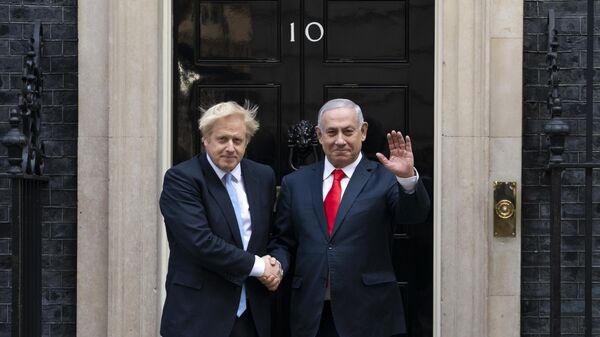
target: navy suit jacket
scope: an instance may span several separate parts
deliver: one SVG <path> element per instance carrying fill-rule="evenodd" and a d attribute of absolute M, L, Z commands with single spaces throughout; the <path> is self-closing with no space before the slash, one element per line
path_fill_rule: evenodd
<path fill-rule="evenodd" d="M 270 167 L 245 159 L 241 161 L 241 171 L 251 213 L 252 233 L 246 252 L 244 251 L 234 210 L 226 189 L 208 162 L 206 154 L 202 153 L 169 169 L 165 175 L 162 193 L 160 199 L 160 206 L 165 222 L 170 251 L 166 288 L 166 295 L 161 324 L 161 334 L 165 337 L 228 337 L 233 326 L 243 283 L 246 287 L 248 302 L 260 337 L 270 337 L 270 293 L 256 278 L 248 276 L 254 264 L 254 255 L 263 256 L 266 252 L 275 196 L 275 175 Z"/>
<path fill-rule="evenodd" d="M 393 334 L 405 332 L 404 310 L 392 263 L 392 241 L 394 229 L 398 223 L 419 223 L 425 221 L 430 205 L 429 197 L 420 179 L 414 194 L 406 194 L 393 175 L 378 162 L 370 161 L 363 156 L 351 178 L 343 195 L 330 238 L 328 232 L 323 203 L 322 186 L 324 165 L 322 161 L 297 171 L 283 178 L 275 223 L 275 236 L 269 247 L 270 253 L 282 263 L 285 275 L 292 278 L 290 323 L 293 337 L 314 337 L 318 329 L 326 290 L 325 286 L 329 275 L 332 313 L 339 335 L 346 337 L 389 337 Z M 291 260 L 295 260 L 294 267 L 290 270 Z"/>

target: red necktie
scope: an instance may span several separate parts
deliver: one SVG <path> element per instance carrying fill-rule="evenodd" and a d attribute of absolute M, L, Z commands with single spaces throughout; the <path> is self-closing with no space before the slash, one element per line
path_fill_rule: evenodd
<path fill-rule="evenodd" d="M 341 190 L 341 180 L 345 175 L 343 171 L 339 169 L 333 171 L 334 180 L 331 188 L 327 194 L 324 201 L 324 208 L 328 226 L 328 230 L 329 234 L 331 236 L 337 212 L 340 204 L 342 188 Z"/>

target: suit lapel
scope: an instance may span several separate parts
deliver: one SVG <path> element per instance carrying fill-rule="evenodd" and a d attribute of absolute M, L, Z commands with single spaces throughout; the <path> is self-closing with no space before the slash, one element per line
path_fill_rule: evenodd
<path fill-rule="evenodd" d="M 252 233 L 257 233 L 261 232 L 257 228 L 263 224 L 262 218 L 261 209 L 259 206 L 259 201 L 260 185 L 254 172 L 246 165 L 243 159 L 241 163 L 242 177 L 249 206 L 249 210 L 251 218 Z M 251 235 L 247 250 L 253 252 L 255 239 L 255 235 Z"/>
<path fill-rule="evenodd" d="M 324 236 L 327 241 L 329 240 L 329 236 L 326 218 L 324 210 L 323 195 L 323 177 L 324 163 L 323 161 L 314 165 L 312 169 L 314 176 L 309 179 L 310 183 L 310 188 L 312 196 L 313 205 L 316 216 L 317 216 L 318 224 Z"/>
<path fill-rule="evenodd" d="M 336 217 L 331 237 L 333 238 L 343 224 L 346 216 L 349 210 L 371 175 L 373 170 L 373 163 L 369 162 L 363 155 L 363 157 L 357 166 L 347 186 L 342 198 Z"/>
<path fill-rule="evenodd" d="M 206 154 L 202 153 L 199 157 L 200 162 L 204 176 L 208 191 L 216 201 L 216 204 L 220 209 L 228 224 L 236 245 L 240 248 L 243 247 L 239 228 L 232 203 L 228 193 L 225 187 L 206 158 Z"/>

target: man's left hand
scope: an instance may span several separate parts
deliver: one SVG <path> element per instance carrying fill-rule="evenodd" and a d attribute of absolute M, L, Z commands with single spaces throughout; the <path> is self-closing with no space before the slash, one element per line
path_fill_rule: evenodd
<path fill-rule="evenodd" d="M 412 150 L 412 145 L 409 136 L 403 137 L 402 133 L 394 130 L 387 134 L 387 137 L 390 153 L 389 159 L 385 157 L 382 153 L 375 153 L 380 162 L 391 172 L 397 177 L 406 178 L 414 176 L 414 158 Z"/>

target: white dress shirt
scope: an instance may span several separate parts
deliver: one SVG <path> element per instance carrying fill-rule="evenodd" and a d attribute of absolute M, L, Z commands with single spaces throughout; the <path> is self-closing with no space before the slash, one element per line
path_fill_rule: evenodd
<path fill-rule="evenodd" d="M 243 235 L 241 237 L 244 250 L 247 250 L 248 245 L 252 233 L 251 218 L 249 209 L 249 205 L 243 182 L 243 178 L 241 174 L 241 167 L 239 163 L 231 172 L 226 172 L 215 165 L 208 154 L 207 155 L 208 161 L 214 170 L 220 180 L 224 183 L 223 178 L 227 173 L 231 173 L 232 177 L 232 183 L 237 195 L 240 208 L 242 223 L 242 231 Z M 265 263 L 263 259 L 255 255 L 255 262 L 249 276 L 258 277 L 263 275 L 265 268 Z"/>

